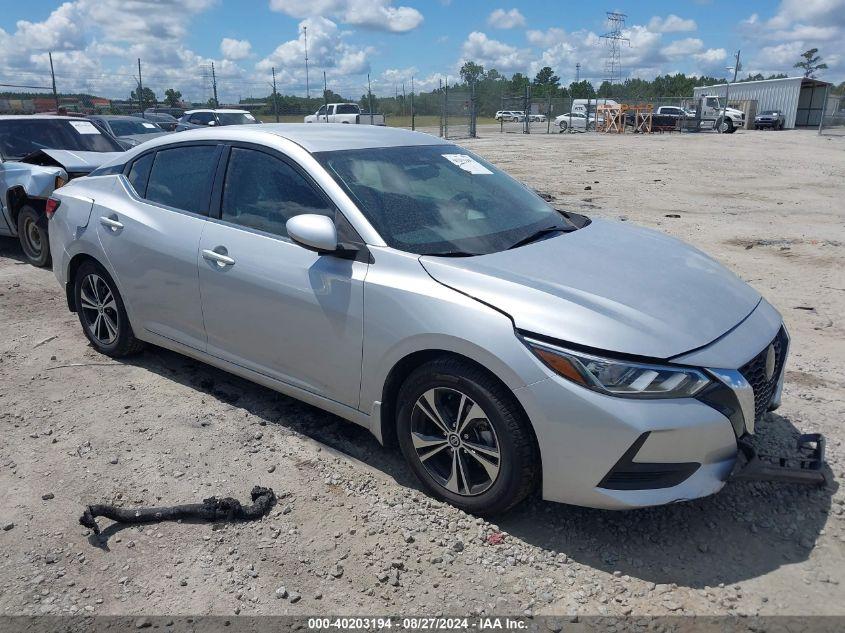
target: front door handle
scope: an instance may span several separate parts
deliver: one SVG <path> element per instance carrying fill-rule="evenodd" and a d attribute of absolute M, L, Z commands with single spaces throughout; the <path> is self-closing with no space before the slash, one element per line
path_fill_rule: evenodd
<path fill-rule="evenodd" d="M 236 263 L 234 259 L 225 254 L 220 253 L 214 250 L 206 249 L 201 251 L 204 259 L 217 263 L 221 267 L 234 265 Z"/>
<path fill-rule="evenodd" d="M 124 225 L 116 219 L 109 217 L 103 216 L 99 218 L 102 225 L 115 231 L 122 229 Z"/>

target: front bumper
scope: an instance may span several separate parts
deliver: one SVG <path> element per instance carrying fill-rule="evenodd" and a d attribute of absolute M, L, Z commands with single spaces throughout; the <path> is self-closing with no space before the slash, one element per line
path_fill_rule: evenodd
<path fill-rule="evenodd" d="M 701 367 L 721 360 L 729 369 L 716 368 L 706 370 L 714 377 L 714 386 L 695 398 L 671 400 L 649 400 L 612 397 L 578 387 L 556 375 L 515 391 L 533 424 L 539 442 L 543 471 L 543 497 L 548 500 L 607 509 L 637 508 L 699 498 L 719 491 L 730 477 L 739 456 L 749 463 L 735 477 L 739 479 L 770 479 L 818 484 L 823 457 L 823 440 L 819 435 L 820 453 L 802 456 L 794 469 L 788 459 L 757 456 L 739 438 L 754 432 L 755 422 L 780 404 L 789 339 L 777 312 L 763 300 L 746 320 L 712 345 L 674 360 L 678 362 Z"/>

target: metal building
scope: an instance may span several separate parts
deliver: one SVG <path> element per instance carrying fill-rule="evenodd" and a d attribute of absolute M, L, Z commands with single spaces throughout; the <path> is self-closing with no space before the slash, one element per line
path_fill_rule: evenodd
<path fill-rule="evenodd" d="M 819 80 L 797 77 L 743 82 L 698 87 L 694 88 L 694 96 L 712 95 L 724 98 L 726 89 L 729 85 L 728 97 L 729 101 L 756 101 L 756 113 L 766 110 L 780 110 L 785 114 L 785 128 L 804 127 L 815 127 L 819 125 L 824 109 L 826 94 L 831 83 Z"/>

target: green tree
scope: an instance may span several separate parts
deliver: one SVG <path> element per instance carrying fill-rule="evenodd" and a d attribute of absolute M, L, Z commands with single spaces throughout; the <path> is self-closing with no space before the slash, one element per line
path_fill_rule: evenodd
<path fill-rule="evenodd" d="M 466 61 L 460 69 L 460 76 L 465 83 L 475 83 L 484 77 L 484 70 L 482 66 L 472 61 Z"/>
<path fill-rule="evenodd" d="M 142 101 L 144 106 L 157 104 L 157 98 L 154 92 L 148 87 L 144 87 L 140 96 L 140 101 Z M 130 93 L 130 101 L 137 103 L 139 102 L 139 96 L 137 88 Z"/>
<path fill-rule="evenodd" d="M 815 77 L 816 71 L 827 69 L 828 65 L 825 63 L 821 62 L 821 56 L 817 55 L 818 51 L 818 48 L 811 48 L 800 55 L 803 59 L 795 64 L 793 68 L 800 68 L 803 70 L 805 79 Z"/>
<path fill-rule="evenodd" d="M 592 84 L 587 80 L 583 80 L 579 82 L 571 82 L 569 89 L 570 94 L 573 99 L 586 98 L 595 98 L 596 92 Z"/>
<path fill-rule="evenodd" d="M 545 66 L 537 73 L 533 81 L 535 86 L 549 86 L 555 88 L 560 85 L 560 79 L 549 66 Z"/>
<path fill-rule="evenodd" d="M 165 102 L 171 107 L 177 107 L 181 100 L 182 94 L 180 91 L 170 88 L 165 91 Z"/>
<path fill-rule="evenodd" d="M 530 83 L 529 79 L 521 73 L 516 72 L 512 75 L 510 83 L 511 83 L 511 91 L 513 94 L 520 95 L 524 94 L 526 88 Z"/>

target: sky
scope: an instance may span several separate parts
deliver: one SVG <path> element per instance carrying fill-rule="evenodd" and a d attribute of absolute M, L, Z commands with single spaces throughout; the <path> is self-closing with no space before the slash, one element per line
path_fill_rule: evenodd
<path fill-rule="evenodd" d="M 162 98 L 165 88 L 178 88 L 188 100 L 204 101 L 211 96 L 210 67 L 213 62 L 221 103 L 270 94 L 273 67 L 280 94 L 321 94 L 324 71 L 329 89 L 355 99 L 366 92 L 368 72 L 374 93 L 387 96 L 403 89 L 429 90 L 448 77 L 453 81 L 467 59 L 509 75 L 517 71 L 533 76 L 542 66 L 550 66 L 566 85 L 575 79 L 577 63 L 582 77 L 599 84 L 604 77 L 606 50 L 601 35 L 607 31 L 605 9 L 627 14 L 623 34 L 630 42 L 622 44 L 622 76 L 650 79 L 659 74 L 680 72 L 726 77 L 736 51 L 741 50 L 742 77 L 748 73 L 799 73 L 792 67 L 804 50 L 816 46 L 830 68 L 817 76 L 838 83 L 845 80 L 845 0 L 723 0 L 621 1 L 598 8 L 596 3 L 531 0 L 492 2 L 477 0 L 67 0 L 0 0 L 0 83 L 45 86 L 50 84 L 48 52 L 52 52 L 58 88 L 61 92 L 87 92 L 111 98 L 126 98 L 137 83 L 137 58 L 142 59 L 142 81 Z M 308 86 L 305 68 L 305 32 L 309 59 Z"/>

